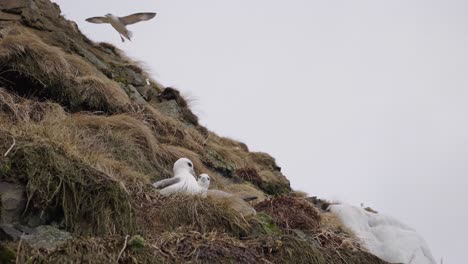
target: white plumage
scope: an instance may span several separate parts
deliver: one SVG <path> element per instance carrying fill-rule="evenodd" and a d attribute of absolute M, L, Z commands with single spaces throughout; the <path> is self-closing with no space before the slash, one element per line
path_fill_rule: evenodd
<path fill-rule="evenodd" d="M 123 43 L 125 41 L 124 37 L 131 41 L 132 36 L 132 32 L 128 30 L 126 26 L 132 24 L 142 21 L 150 20 L 156 16 L 156 13 L 137 13 L 123 17 L 119 17 L 112 14 L 107 14 L 103 17 L 93 17 L 86 19 L 87 22 L 94 23 L 109 23 L 119 34 Z"/>
<path fill-rule="evenodd" d="M 166 179 L 153 183 L 153 187 L 160 189 L 160 193 L 164 195 L 168 195 L 173 193 L 177 193 L 196 194 L 201 192 L 201 188 L 199 186 L 195 177 L 195 171 L 194 173 L 193 163 L 189 159 L 185 158 L 181 158 L 174 163 L 173 170 L 174 175 L 172 178 Z"/>

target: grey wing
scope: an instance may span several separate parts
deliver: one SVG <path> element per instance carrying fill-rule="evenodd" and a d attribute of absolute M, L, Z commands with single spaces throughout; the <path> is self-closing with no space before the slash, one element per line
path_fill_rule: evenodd
<path fill-rule="evenodd" d="M 258 197 L 256 196 L 245 196 L 241 198 L 243 199 L 243 200 L 247 202 L 250 201 L 252 201 L 258 199 Z"/>
<path fill-rule="evenodd" d="M 180 180 L 179 178 L 173 178 L 166 179 L 158 181 L 152 184 L 153 186 L 154 187 L 158 189 L 162 189 L 175 184 L 181 181 Z"/>
<path fill-rule="evenodd" d="M 149 20 L 155 17 L 156 15 L 156 13 L 136 13 L 131 15 L 119 18 L 121 22 L 125 25 L 133 24 L 138 22 L 143 21 Z"/>
<path fill-rule="evenodd" d="M 92 23 L 110 23 L 110 22 L 109 18 L 105 17 L 90 17 L 92 18 L 87 18 L 86 21 Z"/>

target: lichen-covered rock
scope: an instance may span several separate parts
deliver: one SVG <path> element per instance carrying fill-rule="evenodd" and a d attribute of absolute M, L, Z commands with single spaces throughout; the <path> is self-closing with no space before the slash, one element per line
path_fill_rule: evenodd
<path fill-rule="evenodd" d="M 13 226 L 14 225 L 8 224 L 0 224 L 0 241 L 16 241 L 20 239 L 22 233 Z"/>
<path fill-rule="evenodd" d="M 58 247 L 64 244 L 69 240 L 72 239 L 72 235 L 69 233 L 58 229 L 51 226 L 40 226 L 33 230 L 33 234 L 23 236 L 22 238 L 24 242 L 25 242 L 30 246 L 35 249 L 44 249 L 49 251 L 53 251 Z"/>

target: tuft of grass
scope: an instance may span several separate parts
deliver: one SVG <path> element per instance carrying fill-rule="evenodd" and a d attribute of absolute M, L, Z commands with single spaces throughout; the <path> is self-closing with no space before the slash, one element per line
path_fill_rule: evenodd
<path fill-rule="evenodd" d="M 260 232 L 266 235 L 277 235 L 282 234 L 282 233 L 281 229 L 277 226 L 274 220 L 267 214 L 262 212 L 257 214 L 256 217 L 261 229 Z"/>
<path fill-rule="evenodd" d="M 321 218 L 318 211 L 308 201 L 303 198 L 288 196 L 278 196 L 264 201 L 256 205 L 255 208 L 258 212 L 263 212 L 271 216 L 271 217 L 280 228 L 287 230 L 298 229 L 303 231 L 312 232 L 319 228 Z"/>
<path fill-rule="evenodd" d="M 244 243 L 225 234 L 214 232 L 202 233 L 194 231 L 190 231 L 185 229 L 180 229 L 173 232 L 167 232 L 163 234 L 157 243 L 163 253 L 168 255 L 174 262 L 181 263 L 185 262 L 196 263 L 261 263 L 261 259 L 255 249 L 247 247 Z"/>
<path fill-rule="evenodd" d="M 158 233 L 169 230 L 175 230 L 182 227 L 190 227 L 190 230 L 195 230 L 202 233 L 211 232 L 222 232 L 227 233 L 235 237 L 242 237 L 249 233 L 251 226 L 247 219 L 232 209 L 224 206 L 211 200 L 197 196 L 185 195 L 173 195 L 165 197 L 156 193 L 152 194 L 145 192 L 145 195 L 136 198 L 135 208 L 138 226 L 145 232 L 145 236 L 153 237 Z"/>
<path fill-rule="evenodd" d="M 27 185 L 27 205 L 24 219 L 34 216 L 41 216 L 46 221 L 63 219 L 66 228 L 78 234 L 109 234 L 130 232 L 134 228 L 133 219 L 128 193 L 118 182 L 107 175 L 68 156 L 59 149 L 56 149 L 46 142 L 34 142 L 29 139 L 18 137 L 16 146 L 4 160 L 10 164 L 11 169 L 1 177 Z"/>
<path fill-rule="evenodd" d="M 6 246 L 0 244 L 0 263 L 8 264 L 13 263 L 15 263 L 16 255 L 14 251 L 7 247 L 4 247 Z"/>
<path fill-rule="evenodd" d="M 125 237 L 119 236 L 103 236 L 101 237 L 82 237 L 71 240 L 57 250 L 50 252 L 43 250 L 31 249 L 27 244 L 23 244 L 22 248 L 18 255 L 18 263 L 156 263 L 174 263 L 166 260 L 164 255 L 160 251 L 156 250 L 150 245 L 146 245 L 136 250 L 127 245 L 120 256 L 120 251 L 123 247 L 125 242 Z"/>
<path fill-rule="evenodd" d="M 144 238 L 142 236 L 138 235 L 134 235 L 128 242 L 129 247 L 133 250 L 140 250 L 144 248 L 146 244 L 146 242 Z"/>
<path fill-rule="evenodd" d="M 66 53 L 60 48 L 48 45 L 41 40 L 39 36 L 24 28 L 12 28 L 5 37 L 0 40 L 0 59 L 3 63 L 0 69 L 0 84 L 24 96 L 41 99 L 48 98 L 66 107 L 73 112 L 81 110 L 112 112 L 124 112 L 130 103 L 128 95 L 122 90 L 118 84 L 108 79 L 93 66 L 78 56 Z"/>

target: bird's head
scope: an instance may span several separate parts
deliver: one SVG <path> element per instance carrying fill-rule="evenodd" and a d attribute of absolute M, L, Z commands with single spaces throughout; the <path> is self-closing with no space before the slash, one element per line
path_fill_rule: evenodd
<path fill-rule="evenodd" d="M 110 18 L 113 17 L 113 15 L 109 13 L 104 16 Z"/>
<path fill-rule="evenodd" d="M 174 164 L 173 169 L 174 175 L 177 175 L 182 172 L 188 172 L 194 176 L 196 179 L 196 175 L 195 173 L 193 164 L 189 159 L 185 158 L 179 158 Z"/>
<path fill-rule="evenodd" d="M 199 186 L 203 188 L 204 190 L 208 190 L 211 180 L 209 175 L 205 174 L 201 174 L 200 176 L 199 174 L 198 182 Z"/>

